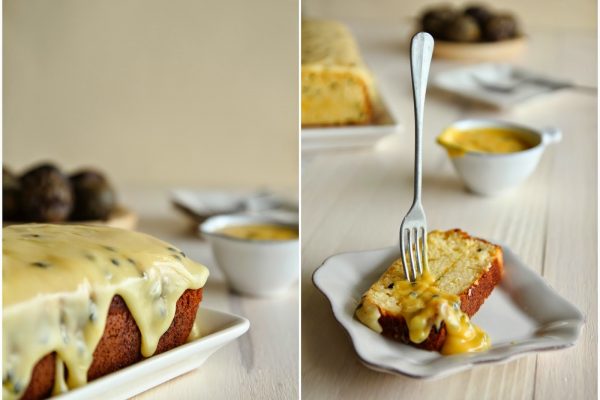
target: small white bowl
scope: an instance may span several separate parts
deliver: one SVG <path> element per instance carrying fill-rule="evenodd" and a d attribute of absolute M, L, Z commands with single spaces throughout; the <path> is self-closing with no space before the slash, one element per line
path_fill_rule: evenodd
<path fill-rule="evenodd" d="M 247 215 L 223 215 L 209 218 L 198 228 L 211 245 L 214 257 L 227 278 L 232 289 L 242 294 L 254 296 L 273 296 L 283 294 L 299 277 L 299 239 L 285 240 L 253 240 L 237 238 L 218 233 L 225 227 L 261 224 L 270 224 L 290 227 L 298 229 L 297 221 L 282 222 L 282 219 L 267 216 Z"/>
<path fill-rule="evenodd" d="M 495 153 L 466 152 L 458 157 L 448 154 L 457 172 L 469 190 L 478 194 L 488 196 L 499 194 L 519 185 L 528 178 L 535 169 L 547 145 L 559 142 L 563 136 L 559 129 L 553 128 L 535 129 L 516 124 L 494 120 L 476 119 L 458 121 L 446 129 L 464 130 L 480 128 L 503 128 L 518 132 L 535 146 L 525 150 L 516 152 L 499 154 Z"/>

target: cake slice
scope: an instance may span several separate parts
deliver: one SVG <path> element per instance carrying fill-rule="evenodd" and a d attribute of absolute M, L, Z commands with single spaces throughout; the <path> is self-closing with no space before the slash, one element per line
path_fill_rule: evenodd
<path fill-rule="evenodd" d="M 373 104 L 375 99 L 372 78 L 361 57 L 356 43 L 350 32 L 344 25 L 334 21 L 314 20 L 302 21 L 302 55 L 301 59 L 302 121 L 302 126 L 326 126 L 335 125 L 366 124 L 371 122 L 373 118 Z"/>
<path fill-rule="evenodd" d="M 428 234 L 428 270 L 413 284 L 405 279 L 401 260 L 396 260 L 363 296 L 356 310 L 356 317 L 368 327 L 385 336 L 427 350 L 433 350 L 448 354 L 486 350 L 490 344 L 488 335 L 478 327 L 471 323 L 469 317 L 474 315 L 501 279 L 503 274 L 503 257 L 501 247 L 471 236 L 461 230 L 433 231 Z"/>

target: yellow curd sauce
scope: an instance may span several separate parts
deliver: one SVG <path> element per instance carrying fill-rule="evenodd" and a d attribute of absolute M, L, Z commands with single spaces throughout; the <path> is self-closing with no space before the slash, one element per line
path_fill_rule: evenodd
<path fill-rule="evenodd" d="M 218 231 L 218 233 L 235 238 L 251 240 L 291 240 L 299 238 L 298 230 L 290 227 L 268 224 L 261 224 L 259 225 L 248 225 L 228 226 Z"/>
<path fill-rule="evenodd" d="M 447 355 L 471 352 L 477 352 L 487 350 L 491 345 L 490 339 L 487 333 L 471 322 L 467 314 L 460 309 L 460 300 L 458 296 L 441 291 L 435 283 L 435 278 L 427 270 L 414 283 L 404 280 L 394 281 L 391 295 L 398 306 L 399 314 L 407 323 L 410 341 L 414 343 L 421 343 L 427 339 L 433 327 L 439 330 L 443 321 L 447 334 L 441 353 Z M 363 307 L 356 310 L 357 317 L 377 332 L 381 330 L 379 324 L 374 319 L 372 315 L 372 310 Z M 374 327 L 372 323 L 377 323 Z"/>
<path fill-rule="evenodd" d="M 437 138 L 437 142 L 441 145 L 445 147 L 451 156 L 461 156 L 468 152 L 474 152 L 498 154 L 518 152 L 534 147 L 532 143 L 524 137 L 524 135 L 515 130 L 504 128 L 490 128 L 479 128 L 464 130 L 460 130 L 452 128 L 448 129 Z"/>
<path fill-rule="evenodd" d="M 427 339 L 433 326 L 439 327 L 443 321 L 446 327 L 447 336 L 441 352 L 446 355 L 487 350 L 490 346 L 490 339 L 486 332 L 471 322 L 468 316 L 460 308 L 460 301 L 458 296 L 443 292 L 435 285 L 435 278 L 427 270 L 414 284 L 406 280 L 395 282 L 393 292 L 394 297 L 400 298 L 401 314 L 408 324 L 410 340 L 415 343 L 420 343 Z"/>

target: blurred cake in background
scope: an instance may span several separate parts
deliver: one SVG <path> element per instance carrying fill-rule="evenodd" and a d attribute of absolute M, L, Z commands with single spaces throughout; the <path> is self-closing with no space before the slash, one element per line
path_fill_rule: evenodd
<path fill-rule="evenodd" d="M 373 85 L 373 78 L 363 62 L 356 42 L 348 28 L 339 22 L 320 20 L 307 20 L 302 22 L 301 83 L 301 94 L 302 126 L 320 126 L 369 124 L 373 119 L 373 107 L 375 96 Z"/>

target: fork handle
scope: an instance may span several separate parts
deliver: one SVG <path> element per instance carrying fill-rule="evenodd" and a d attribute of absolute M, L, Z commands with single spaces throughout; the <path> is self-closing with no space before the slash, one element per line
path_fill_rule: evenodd
<path fill-rule="evenodd" d="M 422 140 L 423 122 L 424 104 L 428 78 L 434 44 L 433 36 L 425 32 L 419 32 L 412 37 L 411 44 L 411 73 L 414 102 L 415 124 L 415 156 L 414 179 L 414 198 L 413 205 L 421 201 L 422 169 Z"/>

